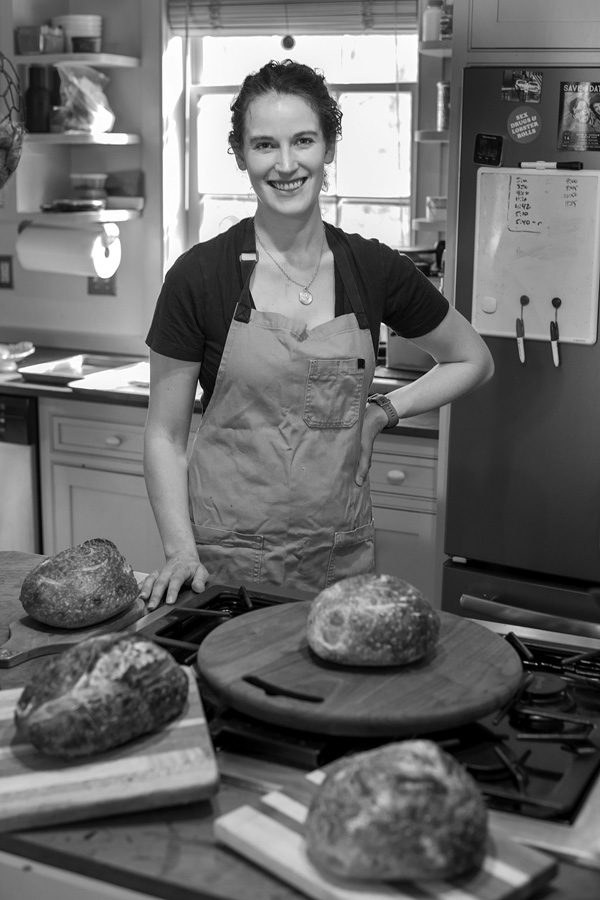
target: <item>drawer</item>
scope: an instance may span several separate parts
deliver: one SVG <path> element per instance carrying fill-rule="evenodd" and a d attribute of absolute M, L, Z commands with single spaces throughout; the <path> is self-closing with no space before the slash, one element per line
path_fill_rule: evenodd
<path fill-rule="evenodd" d="M 401 496 L 435 499 L 436 491 L 437 466 L 435 459 L 395 454 L 386 454 L 374 452 L 370 472 L 371 491 Z"/>
<path fill-rule="evenodd" d="M 89 419 L 54 416 L 52 420 L 52 450 L 60 452 L 114 456 L 130 460 L 142 461 L 144 427 L 123 422 L 108 422 Z"/>

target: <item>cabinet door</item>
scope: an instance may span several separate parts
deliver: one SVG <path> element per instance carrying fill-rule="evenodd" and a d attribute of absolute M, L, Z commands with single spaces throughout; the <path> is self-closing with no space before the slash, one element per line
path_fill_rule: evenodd
<path fill-rule="evenodd" d="M 143 475 L 128 474 L 55 464 L 51 467 L 54 487 L 54 547 L 45 547 L 45 553 L 50 555 L 94 537 L 104 537 L 112 540 L 136 572 L 149 572 L 164 565 L 164 556 L 158 531 L 147 495 Z"/>
<path fill-rule="evenodd" d="M 566 16 L 564 0 L 475 0 L 470 0 L 471 12 L 471 32 L 469 49 L 551 49 L 568 49 L 597 50 L 598 28 L 600 24 L 600 4 L 595 0 L 570 0 Z"/>
<path fill-rule="evenodd" d="M 435 554 L 435 539 L 436 517 L 434 513 L 421 512 L 409 510 L 374 507 L 373 512 L 375 528 L 375 566 L 377 574 L 387 574 L 396 576 L 415 586 L 433 603 L 434 600 L 436 555 Z"/>

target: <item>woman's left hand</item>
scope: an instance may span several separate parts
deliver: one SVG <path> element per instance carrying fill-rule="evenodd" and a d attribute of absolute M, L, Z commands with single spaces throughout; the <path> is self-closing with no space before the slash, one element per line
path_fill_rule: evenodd
<path fill-rule="evenodd" d="M 375 440 L 378 434 L 384 429 L 388 422 L 388 417 L 386 412 L 381 407 L 374 403 L 368 403 L 365 411 L 361 439 L 361 452 L 358 466 L 355 476 L 355 481 L 357 485 L 362 486 L 368 474 L 371 464 L 373 448 Z"/>

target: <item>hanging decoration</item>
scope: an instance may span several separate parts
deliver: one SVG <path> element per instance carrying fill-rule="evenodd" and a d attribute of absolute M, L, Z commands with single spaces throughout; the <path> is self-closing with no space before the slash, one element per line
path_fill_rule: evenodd
<path fill-rule="evenodd" d="M 17 74 L 11 62 L 4 54 L 0 51 L 0 189 L 4 186 L 19 164 L 25 131 L 25 106 Z"/>

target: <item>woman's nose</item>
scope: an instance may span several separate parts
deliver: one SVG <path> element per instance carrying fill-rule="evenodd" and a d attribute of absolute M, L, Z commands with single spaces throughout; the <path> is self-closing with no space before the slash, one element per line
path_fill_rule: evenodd
<path fill-rule="evenodd" d="M 296 169 L 298 164 L 292 147 L 287 147 L 283 146 L 279 148 L 278 157 L 276 163 L 276 167 L 279 172 L 284 173 L 292 172 Z"/>

